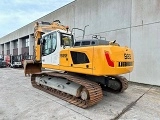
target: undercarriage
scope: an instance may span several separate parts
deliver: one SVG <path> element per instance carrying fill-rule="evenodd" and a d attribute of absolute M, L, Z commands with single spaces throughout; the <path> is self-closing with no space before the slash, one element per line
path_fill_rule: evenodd
<path fill-rule="evenodd" d="M 105 76 L 100 78 L 100 77 L 91 76 L 71 74 L 66 73 L 52 72 L 40 72 L 42 73 L 38 73 L 32 74 L 31 79 L 32 86 L 43 91 L 55 96 L 70 103 L 82 108 L 86 108 L 92 106 L 96 104 L 101 100 L 102 100 L 103 94 L 102 89 L 105 90 L 116 93 L 122 92 L 127 89 L 128 85 L 128 81 L 124 77 L 120 76 Z"/>

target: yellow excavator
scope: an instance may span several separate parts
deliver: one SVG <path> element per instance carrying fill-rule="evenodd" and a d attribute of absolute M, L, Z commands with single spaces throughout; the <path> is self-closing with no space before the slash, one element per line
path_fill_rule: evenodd
<path fill-rule="evenodd" d="M 51 23 L 47 22 L 36 22 L 34 29 L 35 45 L 34 52 L 34 56 L 33 60 L 24 60 L 24 71 L 25 75 L 31 74 L 31 82 L 32 86 L 55 96 L 79 107 L 84 108 L 97 104 L 101 100 L 103 96 L 102 90 L 105 90 L 116 93 L 122 92 L 127 89 L 128 85 L 128 80 L 124 77 L 118 75 L 129 73 L 133 70 L 134 62 L 134 58 L 132 50 L 126 46 L 122 47 L 115 41 L 107 41 L 101 37 L 95 35 L 90 39 L 75 40 L 72 34 L 73 28 L 71 31 L 68 26 L 61 25 L 60 20 L 56 20 Z M 42 69 L 50 69 L 48 71 Z"/>

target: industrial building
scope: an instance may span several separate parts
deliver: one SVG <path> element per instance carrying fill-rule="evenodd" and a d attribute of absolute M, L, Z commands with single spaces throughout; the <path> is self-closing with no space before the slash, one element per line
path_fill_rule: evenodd
<path fill-rule="evenodd" d="M 107 38 L 105 40 L 116 40 L 122 46 L 127 46 L 132 48 L 134 52 L 134 59 L 135 59 L 133 72 L 125 76 L 131 81 L 154 85 L 160 85 L 159 75 L 160 69 L 160 62 L 158 61 L 160 58 L 159 45 L 160 47 L 160 11 L 160 0 L 142 0 L 144 1 L 136 0 L 75 0 L 69 4 L 48 14 L 41 18 L 1 38 L 0 39 L 0 54 L 8 55 L 10 54 L 17 55 L 22 54 L 26 54 L 33 55 L 34 39 L 33 35 L 34 33 L 34 23 L 37 21 L 47 21 L 60 20 L 62 24 L 67 25 L 71 28 L 77 27 L 83 29 L 85 25 L 90 25 L 86 29 L 85 38 L 91 38 L 95 34 L 100 35 Z M 76 39 L 81 39 L 82 33 L 75 31 Z"/>

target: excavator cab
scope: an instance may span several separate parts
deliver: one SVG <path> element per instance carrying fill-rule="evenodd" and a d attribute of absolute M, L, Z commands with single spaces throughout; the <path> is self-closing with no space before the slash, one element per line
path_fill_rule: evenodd
<path fill-rule="evenodd" d="M 29 75 L 34 73 L 41 72 L 41 69 L 47 65 L 48 66 L 50 64 L 54 65 L 58 65 L 59 63 L 60 58 L 60 54 L 59 54 L 62 49 L 64 49 L 72 47 L 74 44 L 74 40 L 73 35 L 71 35 L 68 31 L 62 30 L 54 30 L 52 31 L 42 35 L 41 38 L 36 44 L 40 46 L 40 50 L 37 50 L 36 46 L 35 49 L 35 55 L 33 60 L 25 60 L 24 63 L 24 67 L 25 77 L 28 73 Z M 37 57 L 36 55 L 37 53 L 39 57 L 40 55 L 40 61 L 37 62 L 36 57 Z"/>
<path fill-rule="evenodd" d="M 49 33 L 43 35 L 41 41 L 41 46 L 42 58 L 41 56 L 42 60 L 42 64 L 45 65 L 50 65 L 48 64 L 57 65 L 59 64 L 60 57 L 60 54 L 59 54 L 62 49 L 64 49 L 72 47 L 74 43 L 73 41 L 73 37 L 72 35 L 65 32 L 66 31 L 59 30 L 57 31 L 53 31 Z"/>

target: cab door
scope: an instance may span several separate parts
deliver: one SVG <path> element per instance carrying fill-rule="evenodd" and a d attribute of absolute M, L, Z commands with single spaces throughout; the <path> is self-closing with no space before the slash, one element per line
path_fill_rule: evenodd
<path fill-rule="evenodd" d="M 59 64 L 59 60 L 60 46 L 60 41 L 58 40 L 59 34 L 58 36 L 56 31 L 53 32 L 48 34 L 44 36 L 43 35 L 42 45 L 43 43 L 42 48 L 42 64 L 51 65 L 57 65 Z"/>

